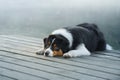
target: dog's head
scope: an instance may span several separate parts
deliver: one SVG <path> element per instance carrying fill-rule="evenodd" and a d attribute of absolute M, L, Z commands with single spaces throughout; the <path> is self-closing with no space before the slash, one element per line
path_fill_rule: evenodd
<path fill-rule="evenodd" d="M 68 51 L 69 47 L 69 43 L 67 39 L 64 37 L 60 35 L 51 35 L 47 38 L 44 38 L 43 42 L 44 40 L 44 55 L 47 56 L 63 56 L 64 53 Z"/>

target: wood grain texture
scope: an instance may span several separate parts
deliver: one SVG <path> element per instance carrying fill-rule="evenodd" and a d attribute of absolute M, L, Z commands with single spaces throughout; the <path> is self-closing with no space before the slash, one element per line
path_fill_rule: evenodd
<path fill-rule="evenodd" d="M 43 47 L 42 39 L 24 36 L 16 35 L 0 35 L 0 80 L 62 80 L 60 79 L 67 80 L 119 80 L 120 78 L 120 52 L 115 50 L 110 51 L 98 52 L 94 52 L 97 53 L 90 56 L 83 56 L 78 58 L 74 58 L 66 59 L 62 57 L 45 57 L 41 55 L 37 55 L 34 53 L 38 50 L 42 49 Z"/>

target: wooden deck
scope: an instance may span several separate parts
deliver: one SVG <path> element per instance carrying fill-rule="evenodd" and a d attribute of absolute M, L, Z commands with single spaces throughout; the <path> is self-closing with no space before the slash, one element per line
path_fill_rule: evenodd
<path fill-rule="evenodd" d="M 41 39 L 29 37 L 12 35 L 0 35 L 0 80 L 120 80 L 120 52 L 118 51 L 114 51 L 98 52 L 96 52 L 100 54 L 95 54 L 90 56 L 86 56 L 78 58 L 72 58 L 66 59 L 58 57 L 45 57 L 40 55 L 36 55 L 35 53 L 38 49 L 42 48 L 43 44 Z"/>

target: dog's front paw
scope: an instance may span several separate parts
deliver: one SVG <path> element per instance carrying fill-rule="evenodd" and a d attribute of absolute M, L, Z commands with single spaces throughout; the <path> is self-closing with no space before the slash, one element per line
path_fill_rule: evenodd
<path fill-rule="evenodd" d="M 44 55 L 44 50 L 39 50 L 41 51 L 37 51 L 36 54 L 39 55 Z"/>
<path fill-rule="evenodd" d="M 71 54 L 67 53 L 66 53 L 62 56 L 65 58 L 71 58 L 73 56 Z"/>

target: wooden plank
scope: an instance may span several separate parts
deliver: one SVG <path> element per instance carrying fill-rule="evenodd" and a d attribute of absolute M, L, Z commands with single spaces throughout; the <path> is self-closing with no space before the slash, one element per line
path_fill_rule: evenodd
<path fill-rule="evenodd" d="M 2 64 L 0 66 L 1 68 L 10 69 L 14 71 L 14 70 L 18 72 L 21 72 L 23 75 L 23 73 L 27 74 L 32 75 L 32 77 L 38 78 L 40 79 L 38 80 L 42 80 L 40 78 L 44 79 L 54 80 L 58 78 L 58 80 L 65 79 L 65 80 L 69 79 L 72 80 L 76 80 L 73 78 L 69 78 L 62 76 L 50 73 L 37 69 L 33 68 L 32 69 L 29 65 L 28 67 L 26 66 L 16 64 L 9 62 L 0 60 L 0 64 Z M 24 76 L 23 80 L 25 78 L 29 78 L 25 76 Z M 25 79 L 28 80 L 30 79 Z M 34 80 L 33 78 L 32 80 Z M 31 66 L 32 66 L 32 65 L 31 64 Z"/>
<path fill-rule="evenodd" d="M 36 48 L 43 47 L 43 43 L 39 43 L 39 44 L 27 42 L 16 40 L 12 39 L 14 40 L 7 38 L 1 38 L 0 36 L 1 41 L 0 42 L 3 43 L 1 42 L 5 43 L 9 43 L 9 42 L 21 44 L 25 45 L 32 46 Z"/>
<path fill-rule="evenodd" d="M 26 44 L 27 41 L 27 45 L 32 44 L 28 41 L 30 40 L 32 43 L 33 41 L 32 45 L 38 46 L 43 45 L 42 40 L 40 39 L 28 37 L 23 36 L 9 36 L 3 35 L 1 36 L 3 40 L 4 37 L 4 39 L 8 39 L 8 40 L 16 42 L 16 41 L 20 43 L 22 42 L 22 43 Z M 101 55 L 105 55 L 117 57 L 119 58 L 120 56 L 119 54 L 115 54 L 111 53 L 113 54 L 107 53 L 105 53 L 109 51 L 107 51 L 103 53 L 101 52 L 96 52 L 99 53 Z M 39 43 L 40 45 L 36 44 L 35 42 Z M 20 38 L 22 37 L 23 39 Z M 40 46 L 42 47 L 44 46 Z M 26 38 L 27 38 L 27 39 L 26 40 Z M 25 42 L 24 43 L 24 41 L 25 41 Z M 40 42 L 41 42 L 42 43 L 40 43 Z"/>
<path fill-rule="evenodd" d="M 2 68 L 0 64 L 0 70 L 1 74 L 7 76 L 15 78 L 18 80 L 47 80 L 49 79 L 45 79 L 31 75 L 32 74 L 27 74 L 20 72 L 16 71 L 16 70 L 3 67 Z M 7 64 L 7 66 L 8 66 L 8 65 Z M 14 69 L 14 66 L 13 67 Z"/>
<path fill-rule="evenodd" d="M 103 55 L 98 54 L 94 55 L 91 56 L 93 56 L 101 58 L 104 58 L 116 61 L 120 61 L 120 58 L 108 55 Z"/>
<path fill-rule="evenodd" d="M 69 60 L 80 63 L 85 63 L 91 65 L 95 65 L 101 67 L 101 68 L 104 67 L 109 69 L 110 68 L 111 69 L 120 70 L 120 66 L 119 68 L 120 62 L 116 61 L 112 61 L 105 59 L 98 58 L 90 56 L 91 57 L 87 56 L 89 57 L 84 57 L 73 59 L 73 58 Z M 108 69 L 108 71 L 109 71 L 109 70 Z"/>
<path fill-rule="evenodd" d="M 96 61 L 98 64 L 101 65 L 101 64 L 99 64 L 99 62 L 103 64 L 103 67 L 109 68 L 110 67 L 110 68 L 116 68 L 116 69 L 120 69 L 120 67 L 119 66 L 117 66 L 117 64 L 119 65 L 120 64 L 120 62 L 116 62 L 116 61 L 109 61 L 109 60 L 106 62 L 106 60 L 102 59 L 99 61 L 97 59 L 100 59 L 98 58 L 96 59 L 95 57 L 92 57 L 92 58 L 91 57 L 87 57 L 87 59 L 86 59 L 86 57 L 83 58 L 86 61 L 87 60 L 88 64 L 92 62 L 95 62 L 96 65 Z M 79 59 L 75 59 L 75 61 L 79 61 L 79 62 L 82 62 L 82 60 L 79 60 Z M 88 59 L 88 58 L 91 58 L 93 61 L 90 60 L 90 59 Z M 116 65 L 110 66 L 115 63 Z M 27 50 L 26 48 L 23 47 L 21 47 Z M 95 61 L 94 58 L 95 58 Z M 118 67 L 118 68 L 115 67 Z M 101 61 L 101 60 L 103 60 Z M 111 64 L 111 63 L 113 63 Z M 105 64 L 107 64 L 105 65 Z M 33 50 L 33 49 L 32 50 Z M 81 58 L 82 59 L 82 58 Z M 89 60 L 90 60 L 90 61 Z M 108 67 L 107 67 L 108 66 Z"/>
<path fill-rule="evenodd" d="M 42 71 L 42 70 L 46 72 L 47 72 L 47 74 L 51 73 L 52 74 L 56 74 L 63 77 L 73 79 L 88 79 L 90 76 L 90 79 L 108 79 L 112 79 L 116 80 L 120 78 L 120 69 L 119 65 L 120 65 L 119 59 L 120 61 L 119 56 L 120 56 L 118 52 L 114 54 L 112 53 L 102 53 L 93 55 L 88 57 L 74 58 L 69 59 L 59 58 L 55 58 L 40 56 L 34 54 L 40 47 L 41 46 L 42 48 L 42 45 L 37 44 L 40 43 L 39 40 L 40 39 L 34 38 L 26 37 L 28 38 L 22 37 L 23 38 L 16 36 L 2 36 L 2 39 L 0 36 L 1 41 L 0 42 L 1 43 L 0 48 L 1 51 L 7 51 L 10 53 L 5 52 L 5 54 L 0 54 L 1 62 L 3 62 L 5 64 L 17 65 L 20 67 L 26 67 L 30 69 Z M 60 73 L 58 72 L 65 72 L 64 74 Z M 74 77 L 77 75 L 79 76 L 80 77 Z M 17 63 L 17 61 L 19 62 L 21 63 Z M 35 76 L 39 76 L 37 75 L 35 74 Z M 78 75 L 78 74 L 82 75 L 80 76 Z M 28 66 L 33 65 L 30 67 Z M 39 67 L 40 65 L 41 69 Z M 65 74 L 68 73 L 70 74 Z M 34 65 L 36 66 L 33 66 Z M 56 66 L 53 66 L 54 65 Z"/>
<path fill-rule="evenodd" d="M 5 44 L 1 43 L 3 45 L 8 44 L 6 45 L 10 47 L 11 45 L 19 49 L 28 51 L 29 52 L 30 51 L 35 53 L 39 48 L 40 47 L 35 47 L 37 48 L 29 46 L 23 44 L 19 45 L 15 43 L 10 42 L 12 43 L 6 42 Z M 107 59 L 106 58 L 111 60 L 114 61 L 112 60 L 119 61 L 120 59 L 120 58 L 112 56 L 104 55 L 96 54 L 92 56 L 103 58 Z"/>
<path fill-rule="evenodd" d="M 31 46 L 36 47 L 44 47 L 42 45 L 44 44 L 42 43 L 37 44 L 35 43 L 25 42 L 17 39 L 17 40 L 9 38 L 1 38 L 0 36 L 0 38 L 3 42 L 7 41 L 6 42 L 8 41 L 18 43 Z"/>
<path fill-rule="evenodd" d="M 0 35 L 1 38 L 5 38 L 5 39 L 11 39 L 11 40 L 15 40 L 15 41 L 17 40 L 21 42 L 22 41 L 22 42 L 27 42 L 27 43 L 31 44 L 32 42 L 33 44 L 37 44 L 38 45 L 42 43 L 43 44 L 43 40 L 41 38 L 33 38 L 33 37 L 24 36 L 23 35 L 21 36 L 21 35 Z M 107 53 L 112 55 L 112 54 L 114 55 L 114 54 L 118 54 L 119 55 L 120 54 L 120 51 L 117 51 L 117 50 L 108 50 L 108 51 L 104 51 L 107 52 Z M 103 52 L 103 54 L 107 54 Z M 113 54 L 113 53 L 115 53 Z M 100 52 L 101 53 L 101 52 Z"/>
<path fill-rule="evenodd" d="M 0 80 L 17 80 L 17 79 L 7 76 L 0 74 Z"/>
<path fill-rule="evenodd" d="M 13 48 L 13 49 L 16 48 L 16 51 L 17 49 L 21 51 L 25 51 L 25 52 L 34 53 L 38 50 L 33 48 L 29 48 L 29 46 L 26 45 L 26 46 L 23 46 L 23 44 L 19 44 L 19 45 L 13 45 L 17 43 L 12 43 L 12 42 L 10 44 L 8 42 L 7 45 L 4 45 L 4 46 L 7 46 L 8 48 Z M 103 61 L 103 64 L 105 62 L 105 64 L 108 64 L 109 67 L 113 67 L 113 68 L 116 68 L 117 67 L 117 69 L 120 69 L 120 67 L 116 66 L 117 65 L 109 66 L 110 64 L 109 63 L 113 62 L 114 65 L 115 61 L 112 60 L 109 60 L 106 62 L 106 60 L 103 59 L 104 61 Z M 120 64 L 119 61 L 117 61 L 119 65 Z M 92 57 L 94 59 L 94 57 Z M 105 65 L 106 67 L 107 65 Z M 8 44 L 9 44 L 9 45 Z M 17 46 L 17 47 L 16 46 Z M 96 57 L 95 57 L 96 58 Z M 99 58 L 98 58 L 99 59 Z M 86 59 L 87 60 L 87 59 Z M 80 60 L 79 60 L 80 61 Z M 95 61 L 95 60 L 94 61 Z M 103 65 L 104 66 L 104 65 Z M 114 67 L 115 66 L 115 67 Z"/>
<path fill-rule="evenodd" d="M 26 50 L 27 50 L 27 49 L 26 48 Z"/>
<path fill-rule="evenodd" d="M 14 36 L 3 36 L 2 38 L 4 38 L 5 37 L 5 39 L 9 39 L 10 42 L 12 40 L 14 43 L 17 39 L 18 41 L 16 42 L 20 43 L 22 42 L 26 44 L 26 42 L 24 42 L 24 40 L 26 41 L 25 37 L 24 37 L 24 40 L 21 39 L 21 38 L 18 38 Z M 119 58 L 120 55 L 119 54 L 116 54 L 115 53 L 114 54 L 113 53 L 111 54 L 111 53 L 105 53 L 108 52 L 108 51 L 105 52 L 103 54 L 102 52 L 97 52 L 98 53 L 101 53 L 97 55 L 104 55 L 105 56 L 105 55 L 108 55 L 108 56 L 114 56 L 115 57 L 115 56 Z M 31 44 L 30 42 L 27 42 L 27 44 Z M 40 45 L 43 45 L 43 43 L 40 43 Z M 30 39 L 31 40 L 29 36 L 27 39 Z M 37 47 L 39 44 L 36 44 Z M 32 41 L 32 42 L 35 42 L 35 41 Z M 20 39 L 21 41 L 18 40 Z M 19 36 L 22 37 L 22 36 Z M 40 46 L 43 47 L 43 46 Z M 38 40 L 36 42 L 38 41 Z M 10 39 L 9 38 L 10 38 Z M 36 38 L 35 39 L 36 39 Z M 15 39 L 15 40 L 14 40 Z M 33 39 L 34 40 L 34 39 Z M 42 41 L 42 40 L 41 41 Z M 40 42 L 40 41 L 39 42 Z M 32 43 L 33 44 L 33 43 Z M 35 43 L 34 43 L 35 44 Z M 103 57 L 102 57 L 103 58 Z"/>
<path fill-rule="evenodd" d="M 120 58 L 120 54 L 118 53 L 113 53 L 115 52 L 111 53 L 109 50 L 109 52 L 107 51 L 101 52 L 103 51 L 99 52 L 96 52 L 97 54 L 104 55 L 112 56 Z"/>
<path fill-rule="evenodd" d="M 9 41 L 5 42 L 1 42 L 3 43 L 0 42 L 1 45 L 0 46 L 2 47 L 6 46 L 7 47 L 11 47 L 12 48 L 13 47 L 15 49 L 19 49 L 23 51 L 33 52 L 34 54 L 38 49 L 39 51 L 39 47 L 36 48 L 36 47 L 27 46 L 27 47 L 23 44 L 21 44 L 19 45 L 13 42 L 14 43 L 9 43 Z"/>
<path fill-rule="evenodd" d="M 29 40 L 37 42 L 41 42 L 43 41 L 43 39 L 39 37 L 32 37 L 21 35 L 17 35 L 13 37 L 15 38 L 20 37 L 22 40 L 24 37 L 25 40 Z M 14 36 L 12 35 L 11 35 L 12 37 Z M 40 41 L 40 40 L 41 40 L 42 41 Z"/>
<path fill-rule="evenodd" d="M 58 69 L 60 67 L 60 68 L 63 68 L 64 71 L 66 67 L 66 70 L 71 70 L 71 71 L 80 72 L 81 73 L 82 72 L 83 74 L 88 73 L 89 75 L 93 76 L 92 74 L 94 74 L 94 76 L 97 74 L 98 77 L 103 77 L 103 78 L 106 78 L 107 77 L 107 78 L 111 78 L 112 77 L 112 75 L 111 76 L 109 74 L 106 75 L 105 73 L 101 73 L 101 72 L 95 72 L 96 71 L 90 70 L 89 69 L 88 70 L 80 67 L 74 67 L 74 66 L 67 66 L 63 64 L 63 65 L 57 64 L 54 62 L 49 64 L 49 62 L 46 62 L 43 60 L 45 62 L 42 62 L 41 60 L 36 60 L 37 62 L 39 62 L 40 65 L 42 63 L 43 66 L 43 63 L 45 64 L 46 63 L 47 64 L 47 66 L 50 66 L 52 64 L 52 65 L 56 65 Z M 19 58 L 22 58 L 22 57 L 19 57 Z M 27 59 L 27 58 L 24 58 L 24 59 Z M 28 60 L 30 60 L 29 58 Z M 31 59 L 33 61 L 33 59 Z M 15 59 L 14 61 L 16 61 Z M 52 66 L 53 68 L 54 66 Z M 108 77 L 107 75 L 109 75 Z M 32 62 L 35 63 L 35 62 Z M 62 66 L 64 66 L 62 67 Z M 70 67 L 68 68 L 68 67 Z M 95 74 L 95 73 L 97 73 Z M 8 59 L 8 58 L 7 59 Z M 10 61 L 10 60 L 9 60 Z M 19 61 L 20 62 L 20 61 Z M 58 66 L 57 66 L 58 65 Z M 94 73 L 95 72 L 95 73 Z M 101 73 L 101 74 L 100 73 Z"/>
<path fill-rule="evenodd" d="M 1 54 L 1 56 L 7 56 L 7 57 L 12 57 L 13 58 L 15 57 L 16 58 L 18 56 L 18 58 L 17 59 L 21 59 L 21 60 L 23 59 L 28 61 L 32 61 L 32 63 L 34 58 L 31 58 L 30 60 L 28 56 L 18 55 L 17 54 L 13 54 L 12 55 L 10 53 L 2 52 L 3 54 Z M 106 67 L 104 68 L 104 66 L 101 66 L 101 65 L 97 65 L 97 67 L 103 69 L 104 71 L 106 71 L 106 72 L 112 72 L 113 74 L 117 74 L 120 75 L 119 71 L 120 72 L 120 69 L 114 69 L 114 68 Z M 86 63 L 89 62 L 89 60 L 86 60 L 84 59 L 84 60 L 83 59 L 79 59 L 79 61 L 82 61 L 80 63 L 85 63 L 90 65 L 95 65 L 95 64 Z M 40 62 L 42 62 L 42 63 L 46 63 L 45 65 L 47 65 L 48 66 L 48 63 L 50 66 L 51 64 L 49 64 L 50 63 L 50 61 L 44 61 L 43 59 L 42 61 L 40 60 Z M 65 66 L 65 64 L 61 64 L 61 63 L 57 64 L 57 65 Z M 39 63 L 39 59 L 38 59 L 33 63 L 38 62 Z M 102 63 L 104 65 L 108 66 L 108 65 Z M 117 64 L 117 67 L 119 67 L 119 65 Z M 71 60 L 70 58 L 69 60 Z M 74 60 L 76 60 L 75 58 Z M 76 63 L 77 61 L 75 61 Z M 92 62 L 91 60 L 90 62 Z M 98 64 L 100 64 L 99 62 Z M 54 64 L 55 66 L 56 64 Z M 110 66 L 112 66 L 111 64 Z M 68 69 L 71 70 L 71 69 Z M 31 59 L 33 59 L 31 60 Z M 35 58 L 36 59 L 36 58 Z M 66 59 L 67 60 L 67 59 Z M 72 59 L 73 60 L 73 59 Z M 78 59 L 77 60 L 78 60 Z M 47 62 L 47 63 L 46 63 Z M 55 62 L 54 62 L 55 63 Z M 94 63 L 94 62 L 93 62 Z M 96 62 L 95 62 L 96 63 Z M 53 63 L 52 63 L 53 64 Z M 115 64 L 114 64 L 115 65 Z M 54 66 L 53 67 L 54 67 Z M 59 67 L 59 66 L 58 67 Z M 60 67 L 61 68 L 61 67 Z M 102 68 L 103 67 L 103 68 Z M 64 68 L 65 69 L 65 68 Z"/>
<path fill-rule="evenodd" d="M 17 46 L 18 45 L 19 48 L 19 44 L 18 44 L 19 42 L 17 43 L 17 45 L 16 44 L 16 43 L 11 41 L 11 43 L 8 42 L 6 42 L 6 44 L 16 45 Z M 31 47 L 31 48 L 34 48 L 34 46 L 32 46 L 32 47 L 28 45 L 22 44 L 23 47 L 24 47 L 23 45 L 25 45 L 26 47 Z M 36 50 L 39 49 L 39 47 L 35 47 L 36 48 Z M 119 58 L 117 58 L 117 60 L 119 60 Z M 108 56 L 106 57 L 105 58 L 108 58 Z M 101 57 L 101 58 L 104 58 L 104 57 Z M 41 46 L 42 48 L 43 46 Z M 33 50 L 33 49 L 30 49 Z M 22 48 L 22 47 L 21 48 Z M 99 54 L 98 54 L 99 55 Z M 100 54 L 101 55 L 101 54 Z M 116 58 L 115 58 L 116 59 Z"/>
<path fill-rule="evenodd" d="M 89 75 L 84 75 L 80 73 L 72 71 L 73 70 L 68 70 L 57 67 L 59 68 L 57 68 L 54 66 L 39 64 L 37 62 L 37 64 L 33 62 L 30 62 L 29 60 L 29 62 L 25 60 L 24 61 L 19 59 L 11 58 L 7 57 L 6 59 L 5 56 L 1 58 L 2 60 L 0 61 L 4 61 L 9 63 L 18 65 L 23 66 L 34 69 L 39 70 L 43 70 L 41 71 L 47 72 L 53 74 L 60 75 L 73 78 L 74 79 L 81 79 L 79 78 L 84 79 L 88 79 L 89 78 L 91 80 L 95 79 L 94 80 L 97 78 L 99 79 L 99 75 L 98 77 L 93 77 Z M 100 80 L 103 79 L 105 78 L 100 78 Z M 81 69 L 82 71 L 85 69 Z M 42 63 L 44 62 L 39 61 Z M 17 62 L 12 62 L 15 61 Z M 20 63 L 17 63 L 18 62 Z M 62 68 L 62 65 L 61 66 Z M 64 65 L 63 66 L 64 68 Z M 88 71 L 89 73 L 89 70 Z M 60 73 L 61 72 L 63 73 Z"/>
<path fill-rule="evenodd" d="M 23 36 L 19 35 L 0 35 L 1 39 L 2 38 L 8 39 L 6 38 L 13 40 L 19 40 L 24 42 L 28 42 L 29 44 L 33 43 L 36 44 L 37 42 L 37 44 L 41 43 L 39 44 L 43 43 L 43 40 L 40 38 L 35 38 L 22 35 Z M 111 53 L 114 54 L 112 53 L 116 54 L 116 53 L 120 54 L 120 51 L 116 50 L 109 50 L 104 52 L 108 52 L 110 55 Z"/>
<path fill-rule="evenodd" d="M 107 50 L 109 51 L 105 51 L 109 53 L 120 54 L 120 51 L 118 50 Z"/>
<path fill-rule="evenodd" d="M 42 40 L 43 39 L 32 38 L 32 37 L 28 39 L 28 37 L 24 38 L 26 37 L 20 36 L 15 37 L 17 36 L 8 35 L 10 36 L 6 35 L 0 35 L 1 38 L 6 38 L 16 40 L 27 42 L 39 44 L 41 44 Z M 27 38 L 27 39 L 26 40 L 26 38 Z"/>

